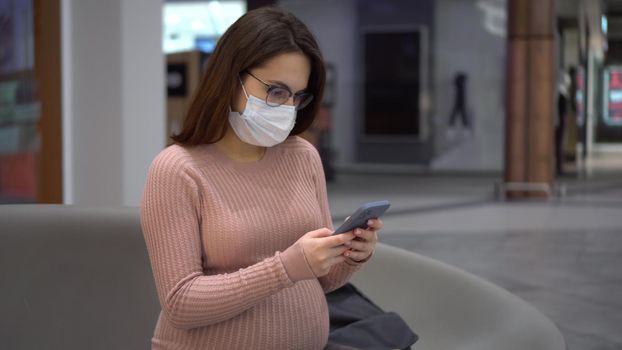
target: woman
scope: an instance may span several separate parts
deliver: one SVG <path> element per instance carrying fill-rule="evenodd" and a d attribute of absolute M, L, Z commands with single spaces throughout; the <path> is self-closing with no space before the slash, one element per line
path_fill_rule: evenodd
<path fill-rule="evenodd" d="M 338 288 L 370 257 L 377 241 L 376 231 L 382 227 L 381 220 L 372 220 L 367 228 L 333 236 L 323 171 L 318 154 L 311 144 L 296 136 L 310 126 L 319 107 L 325 80 L 325 69 L 317 43 L 307 28 L 294 16 L 275 8 L 262 8 L 247 13 L 228 29 L 209 58 L 205 75 L 190 108 L 182 131 L 173 138 L 177 143 L 160 152 L 150 167 L 141 206 L 141 220 L 162 309 L 152 341 L 152 349 L 322 349 L 326 344 L 329 326 L 325 293 Z"/>

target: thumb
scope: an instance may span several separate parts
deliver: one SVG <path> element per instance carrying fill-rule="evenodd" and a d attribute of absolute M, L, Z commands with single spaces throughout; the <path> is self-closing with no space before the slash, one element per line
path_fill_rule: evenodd
<path fill-rule="evenodd" d="M 330 229 L 326 228 L 323 228 L 308 232 L 306 235 L 309 237 L 316 238 L 327 237 L 332 235 L 332 231 Z"/>

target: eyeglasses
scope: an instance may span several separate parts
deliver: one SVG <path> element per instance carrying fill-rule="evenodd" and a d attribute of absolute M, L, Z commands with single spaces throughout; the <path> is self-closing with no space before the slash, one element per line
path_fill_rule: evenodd
<path fill-rule="evenodd" d="M 293 104 L 296 110 L 300 110 L 307 106 L 313 99 L 313 94 L 305 92 L 300 92 L 295 94 L 288 88 L 284 86 L 278 85 L 269 84 L 260 79 L 248 71 L 243 71 L 258 81 L 265 85 L 267 89 L 266 102 L 269 106 L 274 107 L 280 106 L 285 103 L 293 96 Z"/>

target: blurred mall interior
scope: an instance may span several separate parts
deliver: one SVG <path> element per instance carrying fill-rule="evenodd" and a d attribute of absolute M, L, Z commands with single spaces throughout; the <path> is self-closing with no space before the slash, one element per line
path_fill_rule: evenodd
<path fill-rule="evenodd" d="M 319 149 L 328 181 L 329 198 L 335 222 L 340 221 L 362 202 L 379 199 L 392 200 L 381 241 L 444 261 L 490 280 L 533 304 L 558 325 L 570 349 L 622 349 L 622 146 L 622 1 L 618 0 L 200 0 L 151 1 L 145 0 L 0 0 L 0 203 L 58 203 L 94 206 L 138 206 L 148 166 L 155 155 L 171 142 L 169 136 L 180 128 L 187 107 L 214 46 L 227 27 L 248 10 L 274 3 L 292 12 L 308 25 L 320 44 L 328 68 L 327 89 L 314 127 L 303 136 Z"/>

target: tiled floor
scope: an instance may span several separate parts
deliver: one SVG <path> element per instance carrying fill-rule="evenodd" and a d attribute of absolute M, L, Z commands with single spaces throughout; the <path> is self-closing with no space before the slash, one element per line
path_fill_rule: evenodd
<path fill-rule="evenodd" d="M 385 227 L 381 234 L 381 241 L 452 264 L 498 284 L 534 305 L 556 323 L 564 335 L 570 350 L 591 350 L 622 349 L 622 176 L 611 174 L 590 179 L 562 178 L 567 187 L 567 196 L 548 202 L 520 203 L 502 203 L 494 200 L 493 187 L 498 178 L 419 175 L 340 175 L 335 182 L 329 184 L 329 197 L 336 224 L 340 221 L 362 202 L 379 199 L 388 199 L 394 204 L 384 219 Z"/>

